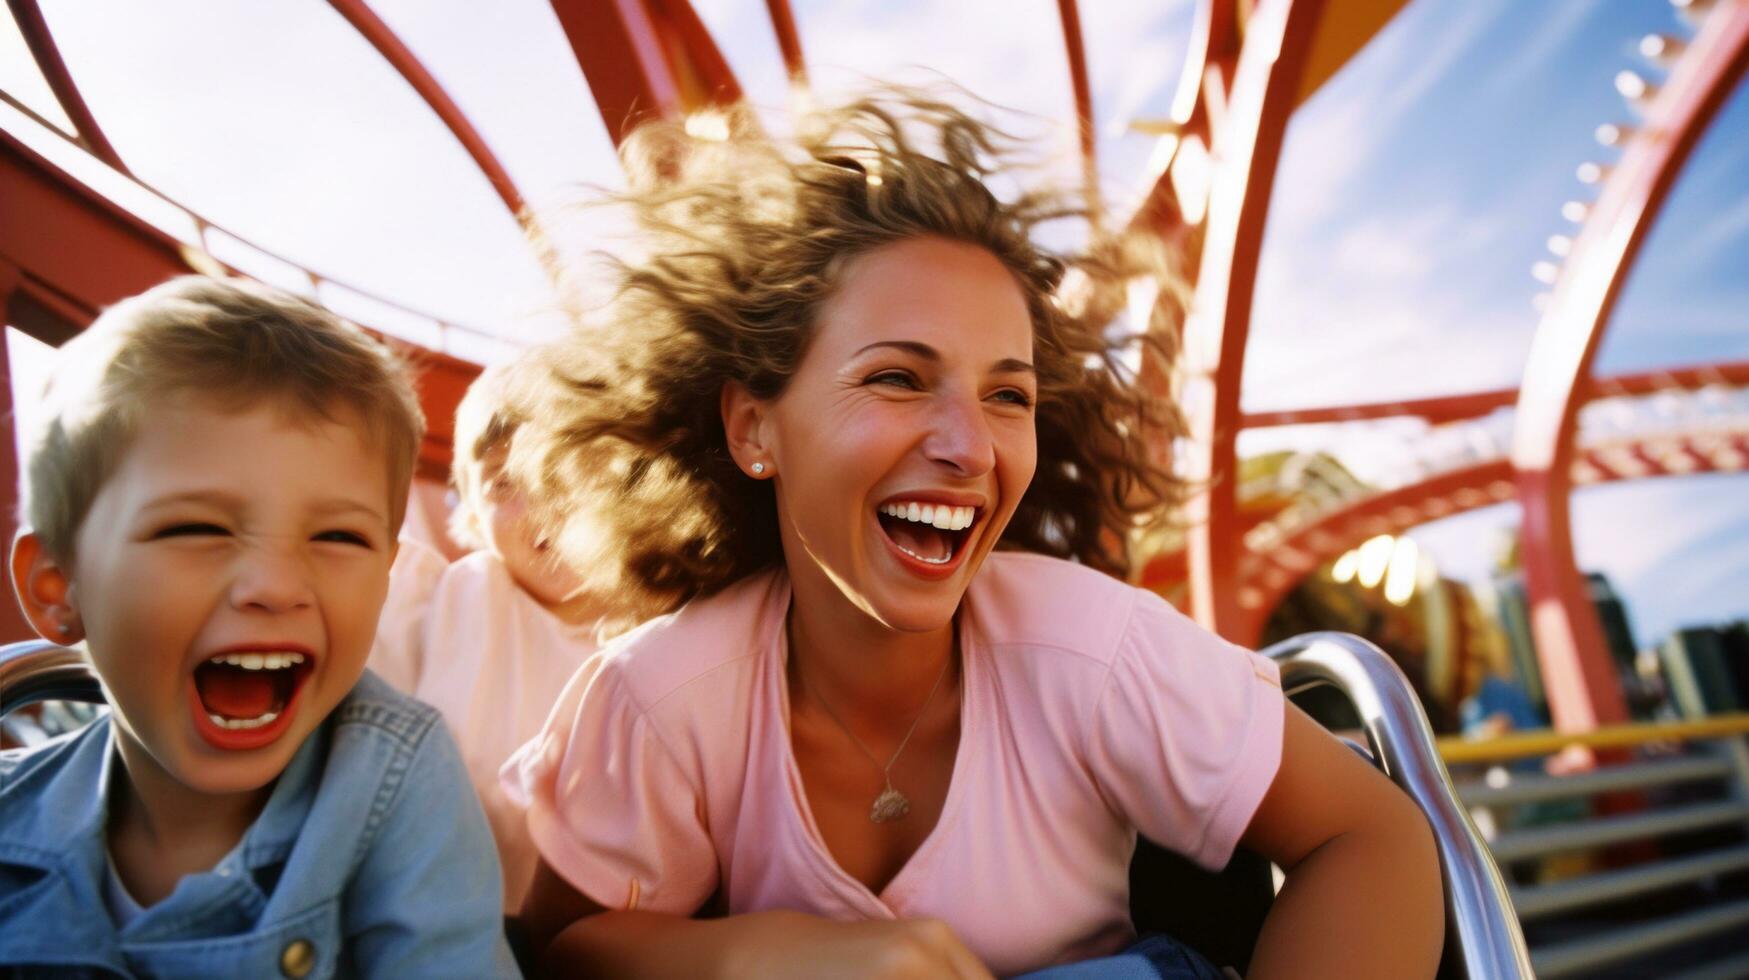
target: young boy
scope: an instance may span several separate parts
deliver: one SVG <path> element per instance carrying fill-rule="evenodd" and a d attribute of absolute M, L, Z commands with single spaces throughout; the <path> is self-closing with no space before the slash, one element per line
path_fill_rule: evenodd
<path fill-rule="evenodd" d="M 503 469 L 513 437 L 531 421 L 519 407 L 521 386 L 538 382 L 541 363 L 531 355 L 511 364 L 486 370 L 470 388 L 457 410 L 452 478 L 459 499 L 451 521 L 451 537 L 477 550 L 438 571 L 432 565 L 442 559 L 431 549 L 407 542 L 392 574 L 390 613 L 381 622 L 370 666 L 387 681 L 439 709 L 455 733 L 470 776 L 485 807 L 502 863 L 506 912 L 518 911 L 539 860 L 526 827 L 525 812 L 505 799 L 497 773 L 510 755 L 539 731 L 563 687 L 596 650 L 596 629 L 604 618 L 625 615 L 624 605 L 554 560 L 552 549 L 527 519 L 524 495 Z"/>
<path fill-rule="evenodd" d="M 35 630 L 58 643 L 85 643 L 112 710 L 84 730 L 35 749 L 0 755 L 0 974 L 37 975 L 497 977 L 517 974 L 503 936 L 498 873 L 487 828 L 452 741 L 437 715 L 364 672 L 424 423 L 402 370 L 381 345 L 311 304 L 253 284 L 188 276 L 114 306 L 60 352 L 27 453 L 25 524 L 10 560 L 14 587 Z"/>

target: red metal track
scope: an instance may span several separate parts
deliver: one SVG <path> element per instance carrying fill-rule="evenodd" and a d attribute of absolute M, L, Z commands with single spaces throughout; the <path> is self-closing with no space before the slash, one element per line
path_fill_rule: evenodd
<path fill-rule="evenodd" d="M 85 147 L 111 167 L 125 174 L 129 171 L 92 116 L 62 58 L 35 0 L 8 0 L 9 7 L 24 39 L 53 94 L 77 130 L 77 135 Z"/>
<path fill-rule="evenodd" d="M 1270 613 L 1308 574 L 1369 538 L 1383 534 L 1400 534 L 1426 522 L 1516 498 L 1511 461 L 1501 458 L 1442 473 L 1419 483 L 1374 495 L 1290 531 L 1287 536 L 1264 551 L 1244 553 L 1240 597 L 1244 626 L 1236 642 L 1255 644 Z M 1659 477 L 1742 471 L 1749 467 L 1749 432 L 1719 433 L 1702 432 L 1673 436 L 1667 434 L 1588 445 L 1575 459 L 1570 476 L 1576 484 L 1586 485 Z"/>
<path fill-rule="evenodd" d="M 1517 403 L 1518 389 L 1495 390 L 1421 399 L 1288 410 L 1244 414 L 1239 425 L 1244 429 L 1307 424 L 1324 424 L 1403 417 L 1420 418 L 1433 425 L 1480 417 Z M 1668 389 L 1688 390 L 1715 383 L 1738 385 L 1749 384 L 1749 360 L 1730 363 L 1688 366 L 1614 376 L 1591 381 L 1584 400 L 1623 395 L 1645 394 Z"/>
<path fill-rule="evenodd" d="M 50 165 L 7 134 L 0 132 L 0 268 L 16 292 L 26 295 L 82 328 L 104 307 L 174 276 L 195 271 L 176 240 L 125 212 Z M 450 459 L 454 412 L 466 387 L 479 372 L 479 366 L 386 337 L 415 366 L 422 405 L 430 424 L 420 457 L 421 474 L 446 478 Z M 0 490 L 9 497 L 13 491 L 9 483 Z"/>
<path fill-rule="evenodd" d="M 465 149 L 509 210 L 520 221 L 527 221 L 526 201 L 507 171 L 462 111 L 411 50 L 375 13 L 364 0 L 329 0 L 331 6 L 347 20 L 400 74 L 435 113 Z"/>
<path fill-rule="evenodd" d="M 1521 540 L 1533 631 L 1556 729 L 1579 732 L 1627 720 L 1625 700 L 1585 583 L 1574 565 L 1569 505 L 1577 412 L 1585 400 L 1588 374 L 1621 287 L 1684 162 L 1749 65 L 1749 2 L 1716 4 L 1646 111 L 1644 123 L 1631 139 L 1576 240 L 1531 347 L 1517 409 L 1512 457 L 1523 514 Z"/>

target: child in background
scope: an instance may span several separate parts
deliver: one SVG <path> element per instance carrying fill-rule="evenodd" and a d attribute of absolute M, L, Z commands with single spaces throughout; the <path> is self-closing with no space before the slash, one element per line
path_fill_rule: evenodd
<path fill-rule="evenodd" d="M 531 421 L 517 408 L 518 391 L 543 368 L 533 356 L 485 371 L 470 388 L 457 410 L 452 478 L 459 500 L 451 521 L 451 537 L 475 550 L 433 576 L 430 567 L 437 554 L 429 549 L 396 563 L 390 611 L 380 626 L 371 666 L 392 684 L 439 709 L 457 735 L 469 773 L 484 805 L 501 856 L 506 911 L 518 910 L 538 860 L 521 809 L 506 801 L 497 773 L 512 752 L 539 731 L 564 685 L 596 650 L 597 625 L 623 612 L 604 591 L 587 587 L 581 576 L 556 561 L 550 544 L 527 519 L 523 492 L 502 471 L 513 437 Z"/>
<path fill-rule="evenodd" d="M 60 351 L 26 455 L 26 526 L 11 552 L 12 583 L 35 630 L 58 643 L 85 642 L 112 709 L 85 729 L 35 749 L 0 754 L 0 970 L 8 975 L 294 976 L 516 976 L 501 921 L 498 873 L 483 817 L 440 716 L 364 672 L 424 423 L 403 369 L 380 344 L 312 304 L 253 284 L 187 276 L 116 305 Z"/>

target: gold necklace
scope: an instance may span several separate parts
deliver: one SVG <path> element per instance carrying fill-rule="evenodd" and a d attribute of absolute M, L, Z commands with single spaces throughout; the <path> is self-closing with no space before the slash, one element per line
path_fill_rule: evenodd
<path fill-rule="evenodd" d="M 878 759 L 840 718 L 830 705 L 811 684 L 805 674 L 798 671 L 802 684 L 838 726 L 874 765 L 882 770 L 885 787 L 872 804 L 869 816 L 871 821 L 878 824 L 901 819 L 910 812 L 910 800 L 891 784 L 890 770 L 904 750 L 926 712 L 942 682 L 952 661 L 951 652 L 918 713 L 898 746 L 886 764 L 882 766 Z"/>

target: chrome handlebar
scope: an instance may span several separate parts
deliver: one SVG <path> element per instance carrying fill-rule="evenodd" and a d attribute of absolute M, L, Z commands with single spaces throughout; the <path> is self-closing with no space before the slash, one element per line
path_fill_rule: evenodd
<path fill-rule="evenodd" d="M 1424 711 L 1402 671 L 1378 647 L 1359 637 L 1338 632 L 1318 632 L 1287 639 L 1260 652 L 1279 663 L 1284 691 L 1291 694 L 1322 684 L 1334 686 L 1351 701 L 1361 720 L 1374 757 L 1381 769 L 1416 801 L 1432 825 L 1441 861 L 1446 902 L 1448 950 L 1461 957 L 1462 976 L 1533 980 L 1534 974 L 1525 940 L 1503 878 L 1488 849 L 1457 798 Z"/>
<path fill-rule="evenodd" d="M 41 640 L 8 644 L 0 648 L 0 717 L 19 708 L 45 701 L 69 701 L 96 704 L 107 703 L 95 674 L 78 650 Z"/>

